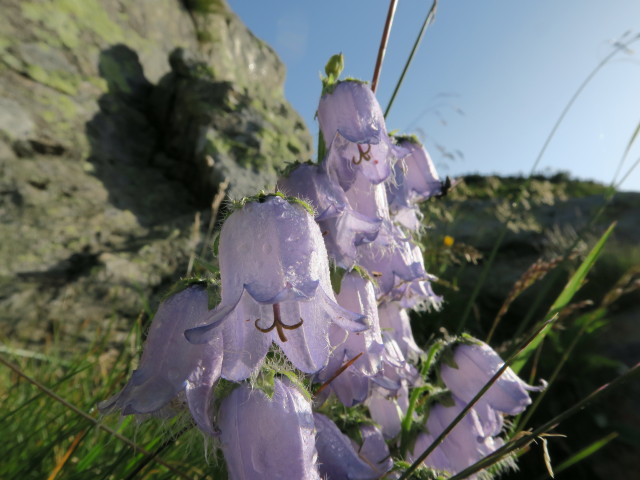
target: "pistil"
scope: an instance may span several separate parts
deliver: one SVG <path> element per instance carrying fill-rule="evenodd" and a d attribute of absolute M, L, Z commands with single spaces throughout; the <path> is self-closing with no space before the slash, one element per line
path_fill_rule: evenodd
<path fill-rule="evenodd" d="M 361 163 L 363 159 L 367 161 L 371 160 L 371 144 L 367 145 L 367 149 L 365 151 L 363 148 L 361 144 L 357 144 L 357 146 L 359 153 L 359 157 L 357 161 L 354 157 L 356 156 L 352 157 L 352 162 L 357 165 Z"/>
<path fill-rule="evenodd" d="M 271 326 L 263 328 L 258 325 L 260 318 L 256 319 L 255 323 L 255 327 L 260 331 L 264 333 L 269 333 L 275 328 L 281 341 L 285 342 L 288 340 L 285 335 L 284 330 L 294 330 L 300 327 L 304 322 L 301 317 L 299 322 L 293 325 L 287 325 L 282 322 L 280 312 L 280 306 L 278 302 L 273 305 L 273 312 L 274 320 Z"/>

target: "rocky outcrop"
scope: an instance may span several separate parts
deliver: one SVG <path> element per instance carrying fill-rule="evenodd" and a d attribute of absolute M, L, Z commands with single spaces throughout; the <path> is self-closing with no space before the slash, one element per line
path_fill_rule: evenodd
<path fill-rule="evenodd" d="M 201 233 L 207 225 L 211 202 L 223 181 L 230 196 L 238 197 L 275 184 L 276 170 L 286 162 L 310 157 L 311 141 L 301 118 L 283 98 L 284 67 L 272 50 L 248 31 L 222 0 L 142 0 L 134 2 L 103 0 L 4 0 L 0 20 L 0 302 L 0 333 L 20 342 L 40 342 L 53 332 L 85 340 L 110 323 L 127 328 L 156 294 L 186 271 L 188 260 L 195 253 L 208 252 Z"/>

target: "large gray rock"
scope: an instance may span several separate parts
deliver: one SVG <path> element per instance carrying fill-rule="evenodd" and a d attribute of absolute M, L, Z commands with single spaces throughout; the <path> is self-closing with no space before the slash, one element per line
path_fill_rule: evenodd
<path fill-rule="evenodd" d="M 148 301 L 153 305 L 159 292 L 185 272 L 190 255 L 210 251 L 202 242 L 213 197 L 224 180 L 230 196 L 237 197 L 274 186 L 277 169 L 286 162 L 310 158 L 311 140 L 300 117 L 283 98 L 284 67 L 272 50 L 248 31 L 222 0 L 195 2 L 172 0 L 140 0 L 132 3 L 107 0 L 49 1 L 3 0 L 0 21 L 0 312 L 0 333 L 21 343 L 42 341 L 53 332 L 86 340 L 109 322 L 126 331 Z"/>

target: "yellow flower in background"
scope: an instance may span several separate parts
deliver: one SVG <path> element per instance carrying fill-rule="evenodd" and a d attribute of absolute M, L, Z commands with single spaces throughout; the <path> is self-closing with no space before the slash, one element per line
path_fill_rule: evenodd
<path fill-rule="evenodd" d="M 443 241 L 443 242 L 446 247 L 452 247 L 455 241 L 453 237 L 448 235 L 445 235 Z"/>

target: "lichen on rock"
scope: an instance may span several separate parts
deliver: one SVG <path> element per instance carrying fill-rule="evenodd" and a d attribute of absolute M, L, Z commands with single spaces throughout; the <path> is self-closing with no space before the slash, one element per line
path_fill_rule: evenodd
<path fill-rule="evenodd" d="M 179 0 L 145 0 L 123 4 L 104 0 L 6 0 L 0 20 L 0 212 L 3 220 L 0 224 L 0 335 L 10 335 L 19 343 L 40 342 L 51 332 L 87 340 L 109 320 L 126 331 L 148 301 L 153 304 L 165 288 L 185 272 L 190 254 L 208 251 L 193 223 L 206 230 L 211 202 L 220 182 L 227 181 L 230 195 L 240 196 L 275 183 L 275 170 L 281 163 L 310 157 L 311 140 L 300 117 L 283 97 L 284 67 L 271 48 L 252 35 L 222 0 L 197 3 L 208 8 L 193 8 Z"/>

